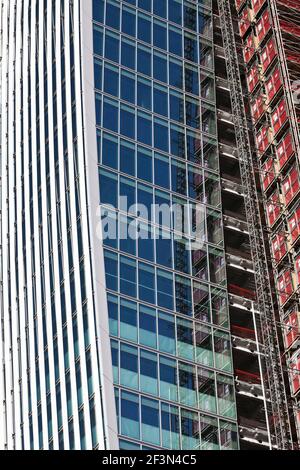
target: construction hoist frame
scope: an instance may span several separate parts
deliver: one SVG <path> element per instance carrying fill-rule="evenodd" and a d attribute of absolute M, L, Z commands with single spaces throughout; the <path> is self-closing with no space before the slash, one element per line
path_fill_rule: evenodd
<path fill-rule="evenodd" d="M 235 130 L 241 177 L 245 193 L 245 206 L 249 231 L 249 236 L 253 261 L 258 311 L 256 321 L 258 329 L 258 337 L 262 347 L 261 352 L 264 356 L 264 379 L 267 379 L 268 405 L 267 414 L 272 446 L 286 450 L 293 449 L 293 443 L 289 415 L 289 410 L 285 388 L 278 338 L 277 328 L 268 269 L 264 238 L 263 234 L 253 161 L 249 137 L 249 133 L 245 110 L 238 57 L 232 18 L 230 0 L 218 0 L 218 4 L 225 56 L 232 108 L 232 113 Z"/>

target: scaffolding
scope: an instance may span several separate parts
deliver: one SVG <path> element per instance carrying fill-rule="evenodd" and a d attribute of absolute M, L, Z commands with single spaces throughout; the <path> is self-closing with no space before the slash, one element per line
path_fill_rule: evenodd
<path fill-rule="evenodd" d="M 267 391 L 268 425 L 270 430 L 272 445 L 279 449 L 293 449 L 293 443 L 289 415 L 289 410 L 285 387 L 277 330 L 276 320 L 269 277 L 269 273 L 260 213 L 260 206 L 257 191 L 252 152 L 249 137 L 248 122 L 246 116 L 240 73 L 240 65 L 236 45 L 232 14 L 229 0 L 218 0 L 219 11 L 226 61 L 226 65 L 232 105 L 232 114 L 235 130 L 241 177 L 245 194 L 244 198 L 249 232 L 255 279 L 258 311 L 256 318 L 258 340 L 264 359 L 263 374 L 267 381 Z"/>

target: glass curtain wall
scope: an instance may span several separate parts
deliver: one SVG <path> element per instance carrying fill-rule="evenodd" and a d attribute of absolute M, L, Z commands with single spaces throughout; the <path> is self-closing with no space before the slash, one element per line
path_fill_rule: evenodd
<path fill-rule="evenodd" d="M 94 62 L 94 78 L 99 171 L 99 202 L 104 216 L 117 226 L 116 237 L 105 240 L 105 266 L 116 403 L 121 449 L 237 449 L 237 426 L 228 313 L 218 157 L 212 27 L 212 1 L 156 0 L 93 0 Z M 194 235 L 190 232 L 178 240 L 175 223 L 167 224 L 160 214 L 150 217 L 153 204 L 188 207 L 191 219 L 200 204 L 203 212 L 201 248 L 191 249 Z M 149 209 L 148 213 L 136 210 L 138 203 Z M 120 236 L 138 230 L 140 237 Z M 120 203 L 122 195 L 127 197 L 127 209 Z"/>

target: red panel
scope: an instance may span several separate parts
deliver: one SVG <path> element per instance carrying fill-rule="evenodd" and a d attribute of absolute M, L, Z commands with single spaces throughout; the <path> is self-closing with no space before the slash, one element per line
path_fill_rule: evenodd
<path fill-rule="evenodd" d="M 276 262 L 277 263 L 281 262 L 280 261 L 284 256 L 287 252 L 287 248 L 286 237 L 284 232 L 283 232 L 275 234 L 275 235 L 272 239 L 271 243 L 273 256 Z"/>
<path fill-rule="evenodd" d="M 299 324 L 300 314 L 296 310 L 291 312 L 286 320 L 284 321 L 285 325 L 284 330 L 284 335 L 285 345 L 288 350 L 300 337 L 300 322 Z"/>
<path fill-rule="evenodd" d="M 276 94 L 278 92 L 282 85 L 281 75 L 278 67 L 276 67 L 269 78 L 266 82 L 266 88 L 269 101 L 271 101 Z"/>
<path fill-rule="evenodd" d="M 238 21 L 239 25 L 239 29 L 241 37 L 243 37 L 249 28 L 251 24 L 249 19 L 248 12 L 248 8 L 245 8 L 242 12 L 240 16 Z"/>
<path fill-rule="evenodd" d="M 287 269 L 280 275 L 279 276 L 277 280 L 277 287 L 279 298 L 279 302 L 281 306 L 284 305 L 294 292 L 292 273 L 289 269 Z"/>
<path fill-rule="evenodd" d="M 270 197 L 266 203 L 267 215 L 268 222 L 270 226 L 273 226 L 274 224 L 278 219 L 281 213 L 281 208 L 279 194 L 278 190 L 276 190 Z"/>
<path fill-rule="evenodd" d="M 269 128 L 267 127 L 262 127 L 256 136 L 256 140 L 257 148 L 261 156 L 264 153 L 268 147 L 270 143 L 269 138 L 269 132 L 268 134 Z"/>
<path fill-rule="evenodd" d="M 280 170 L 293 154 L 294 150 L 292 136 L 289 131 L 287 132 L 276 148 L 276 152 L 279 164 Z"/>
<path fill-rule="evenodd" d="M 274 132 L 276 135 L 288 118 L 287 112 L 286 103 L 284 99 L 282 99 L 279 104 L 274 110 L 271 116 L 272 125 L 273 125 Z"/>
<path fill-rule="evenodd" d="M 247 38 L 245 42 L 243 47 L 243 51 L 244 59 L 246 63 L 249 63 L 255 52 L 254 37 L 252 32 Z"/>
<path fill-rule="evenodd" d="M 289 228 L 292 238 L 293 245 L 300 235 L 300 205 L 293 213 L 293 214 L 288 217 L 288 222 Z"/>
<path fill-rule="evenodd" d="M 247 74 L 247 81 L 249 92 L 252 93 L 259 81 L 259 70 L 256 62 L 253 65 Z"/>
<path fill-rule="evenodd" d="M 263 14 L 259 21 L 258 22 L 256 28 L 256 30 L 259 42 L 261 43 L 264 38 L 268 32 L 271 28 L 271 22 L 269 10 L 267 9 Z"/>
<path fill-rule="evenodd" d="M 277 55 L 277 52 L 274 40 L 271 38 L 263 49 L 261 55 L 261 60 L 263 68 L 263 70 L 265 73 L 269 66 Z"/>
<path fill-rule="evenodd" d="M 287 206 L 299 191 L 300 187 L 299 176 L 298 168 L 294 165 L 287 176 L 284 179 L 282 183 L 282 190 L 285 198 L 285 202 Z"/>
<path fill-rule="evenodd" d="M 266 190 L 275 179 L 276 173 L 275 174 L 274 159 L 270 156 L 263 165 L 262 168 L 262 182 L 263 190 L 266 191 Z"/>
<path fill-rule="evenodd" d="M 265 2 L 265 0 L 252 0 L 252 4 L 253 8 L 255 14 L 259 11 L 261 7 Z"/>
<path fill-rule="evenodd" d="M 292 389 L 292 391 L 294 395 L 298 393 L 300 389 L 300 355 L 298 351 L 291 359 L 289 366 L 290 368 L 290 374 Z"/>

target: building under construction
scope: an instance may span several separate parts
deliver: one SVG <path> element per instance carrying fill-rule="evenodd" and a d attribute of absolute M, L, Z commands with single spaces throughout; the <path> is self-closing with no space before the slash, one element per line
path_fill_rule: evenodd
<path fill-rule="evenodd" d="M 300 274 L 300 213 L 299 134 L 300 112 L 299 104 L 300 54 L 300 2 L 296 0 L 236 0 L 235 4 L 225 0 L 215 1 L 215 17 L 214 28 L 219 140 L 228 282 L 229 286 L 231 329 L 233 340 L 234 362 L 241 449 L 257 449 L 266 446 L 272 449 L 298 449 L 300 436 L 300 325 L 299 302 Z"/>

